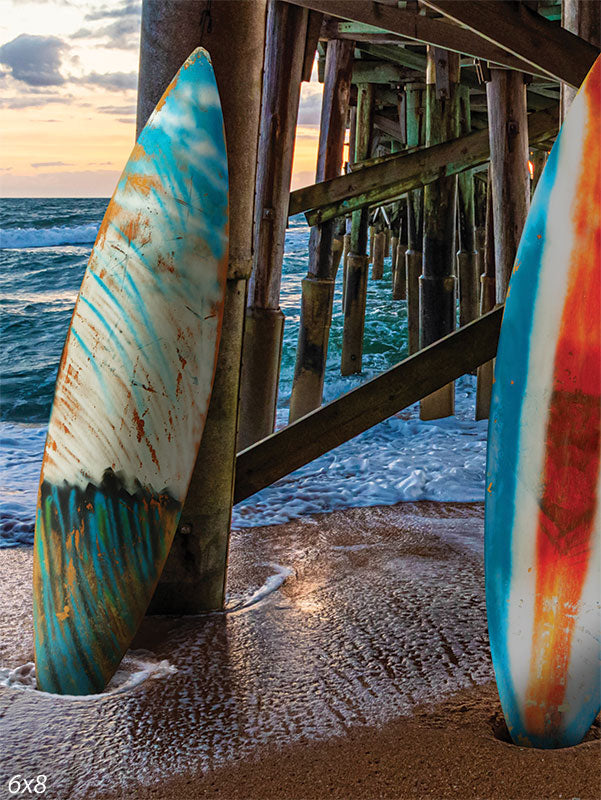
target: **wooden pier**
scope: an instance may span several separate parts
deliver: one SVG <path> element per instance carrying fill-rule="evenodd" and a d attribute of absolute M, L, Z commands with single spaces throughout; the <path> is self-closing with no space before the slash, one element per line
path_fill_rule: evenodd
<path fill-rule="evenodd" d="M 421 416 L 429 419 L 454 414 L 454 381 L 467 372 L 478 373 L 476 417 L 487 417 L 502 306 L 532 191 L 569 103 L 599 52 L 600 4 L 576 0 L 399 0 L 143 0 L 138 109 L 138 131 L 183 60 L 200 44 L 211 54 L 223 106 L 230 172 L 230 251 L 224 321 L 213 395 L 193 480 L 171 554 L 151 607 L 159 613 L 195 613 L 222 608 L 224 602 L 232 505 L 414 402 L 421 401 Z M 335 402 L 321 406 L 335 283 L 343 280 L 344 329 L 340 369 L 343 376 L 361 372 L 368 280 L 380 280 L 390 257 L 392 270 L 391 298 L 407 305 L 409 358 Z M 303 213 L 311 227 L 306 276 L 302 282 L 301 320 L 288 427 L 274 433 L 284 320 L 279 303 L 286 226 L 290 215 Z M 301 83 L 310 79 L 315 60 L 324 86 L 315 184 L 290 192 Z M 342 163 L 345 141 L 349 149 L 348 163 Z"/>

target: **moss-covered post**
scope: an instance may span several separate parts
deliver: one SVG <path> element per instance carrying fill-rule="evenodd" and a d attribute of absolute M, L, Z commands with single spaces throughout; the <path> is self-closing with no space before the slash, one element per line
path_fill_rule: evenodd
<path fill-rule="evenodd" d="M 457 272 L 459 280 L 460 315 L 460 327 L 477 318 L 479 311 L 479 277 L 475 236 L 474 175 L 472 170 L 466 170 L 458 175 L 457 190 L 458 230 L 459 249 L 457 255 Z M 465 86 L 458 86 L 459 97 L 460 135 L 468 135 L 471 131 L 471 121 L 469 88 Z"/>
<path fill-rule="evenodd" d="M 422 274 L 420 278 L 420 347 L 425 347 L 454 330 L 455 324 L 456 278 L 454 274 L 457 176 L 441 177 L 424 188 L 424 225 Z M 459 56 L 451 52 L 428 46 L 426 86 L 426 146 L 431 146 L 447 140 L 457 138 L 459 134 Z M 436 419 L 454 414 L 454 382 L 421 400 L 420 415 L 422 419 Z"/>
<path fill-rule="evenodd" d="M 240 368 L 247 279 L 251 271 L 253 207 L 265 31 L 265 2 L 261 0 L 214 0 L 210 3 L 199 3 L 194 0 L 145 0 L 142 9 L 138 106 L 138 131 L 143 126 L 167 85 L 190 52 L 199 45 L 208 49 L 214 67 L 223 110 L 229 167 L 230 211 L 229 265 L 221 339 L 213 391 L 203 436 L 181 521 L 168 560 L 151 605 L 151 611 L 157 613 L 195 613 L 223 607 L 235 468 Z"/>
<path fill-rule="evenodd" d="M 367 249 L 368 239 L 368 210 L 364 209 L 353 213 L 351 229 L 351 249 L 347 261 L 347 273 L 344 314 L 344 323 L 341 364 L 341 374 L 346 375 L 361 372 L 366 299 L 367 291 L 368 263 Z M 374 91 L 373 84 L 358 84 L 357 117 L 354 161 L 365 160 L 369 155 L 371 139 L 371 126 Z"/>
<path fill-rule="evenodd" d="M 303 66 L 308 13 L 306 9 L 276 0 L 270 0 L 268 6 L 257 173 L 255 196 L 253 269 L 249 285 L 243 348 L 238 445 L 240 451 L 274 431 L 284 322 L 284 316 L 279 307 L 281 278 L 296 126 Z"/>
<path fill-rule="evenodd" d="M 312 228 L 310 236 L 308 274 L 302 284 L 301 318 L 294 376 L 290 404 L 290 423 L 321 405 L 323 390 L 336 272 L 332 249 L 336 222 L 332 220 Z M 327 180 L 338 176 L 341 171 L 353 58 L 353 43 L 345 40 L 331 40 L 328 44 L 326 58 L 316 182 Z"/>
<path fill-rule="evenodd" d="M 422 267 L 423 225 L 423 188 L 408 192 L 407 203 L 407 249 L 405 255 L 409 355 L 419 351 L 419 279 Z M 406 115 L 407 147 L 422 146 L 425 142 L 425 110 L 424 105 L 425 85 L 420 83 L 406 84 Z"/>
<path fill-rule="evenodd" d="M 486 213 L 484 259 L 484 271 L 481 277 L 480 313 L 484 314 L 492 310 L 495 304 L 495 260 L 492 183 L 489 167 L 489 177 L 486 201 Z M 494 372 L 494 359 L 478 367 L 477 376 L 476 408 L 475 413 L 476 420 L 488 418 L 491 398 Z"/>

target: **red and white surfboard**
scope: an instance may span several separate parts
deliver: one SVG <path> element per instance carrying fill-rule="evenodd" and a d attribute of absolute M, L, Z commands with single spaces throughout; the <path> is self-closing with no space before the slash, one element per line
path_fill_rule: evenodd
<path fill-rule="evenodd" d="M 575 99 L 551 153 L 538 186 L 520 244 L 507 297 L 498 352 L 490 419 L 487 474 L 485 551 L 487 607 L 492 654 L 501 701 L 511 736 L 516 743 L 539 747 L 561 747 L 579 743 L 599 711 L 601 622 L 600 559 L 601 262 L 601 63 L 598 59 Z"/>

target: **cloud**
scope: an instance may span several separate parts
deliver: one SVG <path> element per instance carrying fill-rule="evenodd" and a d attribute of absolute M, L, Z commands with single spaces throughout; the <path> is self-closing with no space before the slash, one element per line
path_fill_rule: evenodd
<path fill-rule="evenodd" d="M 72 162 L 55 161 L 53 162 L 32 162 L 31 165 L 32 167 L 37 169 L 40 168 L 62 166 L 73 166 Z"/>
<path fill-rule="evenodd" d="M 296 132 L 296 140 L 301 140 L 314 141 L 319 138 L 319 125 L 311 125 L 303 124 L 299 122 Z"/>
<path fill-rule="evenodd" d="M 128 117 L 126 118 L 117 118 L 117 121 L 121 123 L 128 124 L 135 124 L 136 122 L 136 118 L 134 117 Z"/>
<path fill-rule="evenodd" d="M 115 8 L 114 5 L 104 6 L 96 10 L 85 15 L 85 19 L 91 21 L 106 19 L 120 19 L 124 17 L 131 16 L 139 17 L 141 6 L 141 0 L 125 0 L 120 5 Z"/>
<path fill-rule="evenodd" d="M 0 108 L 11 109 L 19 109 L 35 107 L 41 107 L 51 103 L 68 103 L 72 95 L 55 96 L 57 95 L 38 95 L 40 94 L 30 95 L 28 94 L 23 96 L 0 98 Z"/>
<path fill-rule="evenodd" d="M 136 71 L 127 73 L 123 72 L 99 73 L 94 72 L 81 77 L 81 82 L 89 84 L 102 86 L 104 88 L 115 91 L 125 91 L 137 88 L 137 81 L 138 77 Z"/>
<path fill-rule="evenodd" d="M 10 68 L 13 77 L 31 86 L 59 86 L 66 82 L 60 71 L 63 52 L 68 50 L 68 45 L 61 39 L 55 36 L 41 36 L 26 34 L 22 34 L 0 47 L 0 63 Z"/>
<path fill-rule="evenodd" d="M 319 125 L 321 112 L 322 103 L 323 87 L 317 83 L 303 83 L 301 89 L 298 118 L 298 125 Z"/>
<path fill-rule="evenodd" d="M 137 110 L 136 104 L 124 104 L 126 105 L 102 106 L 98 108 L 98 112 L 105 114 L 118 115 L 125 115 L 123 114 L 135 115 Z"/>
<path fill-rule="evenodd" d="M 140 25 L 139 17 L 134 17 L 121 19 L 99 28 L 92 29 L 88 28 L 82 28 L 72 35 L 73 39 L 87 38 L 92 39 L 105 39 L 104 46 L 110 48 L 127 50 L 137 48 L 139 39 Z"/>
<path fill-rule="evenodd" d="M 299 104 L 298 121 L 298 125 L 319 125 L 322 105 L 322 99 L 320 95 L 312 95 L 307 98 L 303 98 Z"/>

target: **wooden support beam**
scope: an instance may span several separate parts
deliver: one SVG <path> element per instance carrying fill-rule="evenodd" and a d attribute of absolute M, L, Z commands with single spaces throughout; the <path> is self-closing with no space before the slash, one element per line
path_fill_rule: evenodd
<path fill-rule="evenodd" d="M 406 280 L 405 255 L 407 248 L 407 201 L 404 197 L 391 205 L 391 229 L 392 233 L 391 244 L 392 300 L 405 300 L 407 296 L 406 291 Z M 400 121 L 405 132 L 404 142 L 395 139 L 392 143 L 392 152 L 399 152 L 407 142 L 407 121 L 406 117 L 407 109 L 406 95 L 403 91 L 400 95 L 399 107 L 400 111 Z"/>
<path fill-rule="evenodd" d="M 456 322 L 456 278 L 454 274 L 457 182 L 456 174 L 440 177 L 424 186 L 424 215 L 422 271 L 419 286 L 420 324 L 420 349 L 428 345 L 454 330 Z M 426 82 L 426 145 L 431 146 L 457 138 L 460 130 L 459 117 L 459 56 L 455 53 L 429 46 Z M 438 419 L 454 414 L 454 383 L 450 383 L 422 400 L 420 404 L 420 418 L 425 419 Z"/>
<path fill-rule="evenodd" d="M 368 264 L 367 248 L 368 240 L 368 208 L 358 209 L 352 216 L 351 229 L 351 251 L 348 256 L 345 289 L 344 320 L 341 362 L 341 371 L 343 375 L 353 374 L 361 371 L 365 311 L 367 294 Z M 369 156 L 371 146 L 374 86 L 370 84 L 361 84 L 359 88 L 356 122 L 355 160 L 363 160 Z"/>
<path fill-rule="evenodd" d="M 308 11 L 277 0 L 271 0 L 268 5 L 256 187 L 255 191 L 253 269 L 249 285 L 243 351 L 240 399 L 239 450 L 270 434 L 274 429 L 284 324 L 284 316 L 280 309 L 280 289 L 295 136 L 307 32 Z"/>
<path fill-rule="evenodd" d="M 287 0 L 291 2 L 336 17 L 360 22 L 406 37 L 410 39 L 481 59 L 522 71 L 540 73 L 530 63 L 468 29 L 458 26 L 444 19 L 436 19 L 390 5 L 369 0 L 299 0 Z"/>
<path fill-rule="evenodd" d="M 314 63 L 316 51 L 320 37 L 324 15 L 319 12 L 314 11 L 310 11 L 309 14 L 306 27 L 306 34 L 301 81 L 306 82 L 310 81 Z"/>
<path fill-rule="evenodd" d="M 482 316 L 492 310 L 495 304 L 495 259 L 492 178 L 492 170 L 489 166 L 489 177 L 486 197 L 485 222 L 484 269 L 481 275 L 480 306 L 480 312 Z M 478 366 L 475 416 L 476 420 L 487 419 L 489 414 L 494 374 L 494 358 Z"/>
<path fill-rule="evenodd" d="M 380 84 L 398 84 L 418 77 L 415 70 L 411 70 L 387 61 L 363 61 L 359 60 L 354 63 L 352 78 L 353 83 L 359 84 L 363 83 Z"/>
<path fill-rule="evenodd" d="M 359 49 L 363 52 L 373 57 L 382 61 L 390 61 L 405 67 L 425 73 L 426 65 L 426 56 L 398 45 L 394 46 L 390 46 L 370 44 L 359 44 Z"/>
<path fill-rule="evenodd" d="M 496 353 L 503 309 L 499 307 L 493 311 L 406 359 L 382 374 L 238 454 L 235 490 L 235 502 L 239 502 L 419 400 L 423 397 L 493 358 Z"/>
<path fill-rule="evenodd" d="M 321 406 L 325 373 L 336 271 L 332 259 L 334 221 L 330 221 L 311 229 L 309 245 L 309 263 L 308 274 L 302 283 L 301 315 L 295 368 L 290 403 L 290 422 Z M 333 40 L 328 43 L 325 71 L 316 180 L 322 180 L 339 175 L 341 169 L 353 60 L 353 43 L 343 40 Z"/>
<path fill-rule="evenodd" d="M 415 52 L 397 44 L 395 45 L 359 44 L 360 51 L 369 55 L 382 61 L 389 61 L 410 69 L 423 73 L 426 71 L 426 55 Z M 462 67 L 460 82 L 469 88 L 478 89 L 482 86 L 474 68 Z"/>
<path fill-rule="evenodd" d="M 601 3 L 597 0 L 564 0 L 561 4 L 561 23 L 563 28 L 598 48 L 601 46 Z M 576 94 L 576 88 L 563 83 L 561 87 L 561 105 L 560 118 L 562 122 Z"/>
<path fill-rule="evenodd" d="M 252 262 L 252 226 L 265 30 L 265 5 L 264 1 L 213 0 L 210 11 L 211 25 L 204 25 L 196 0 L 147 0 L 143 3 L 138 104 L 139 124 L 143 125 L 182 62 L 199 45 L 210 51 L 222 103 L 229 169 L 230 203 L 230 234 L 227 279 L 221 339 L 211 399 L 203 435 L 190 485 L 174 541 L 150 607 L 151 613 L 175 614 L 198 613 L 221 608 L 224 600 L 236 453 L 239 384 L 246 286 Z"/>
<path fill-rule="evenodd" d="M 332 17 L 325 16 L 321 33 L 321 39 L 327 40 L 338 39 L 349 40 L 355 42 L 381 44 L 397 44 L 405 42 L 403 38 L 389 32 L 367 25 L 345 21 Z"/>
<path fill-rule="evenodd" d="M 373 118 L 373 123 L 376 128 L 389 136 L 394 140 L 400 143 L 404 143 L 404 133 L 399 123 L 396 121 L 381 114 L 375 114 Z"/>
<path fill-rule="evenodd" d="M 475 237 L 475 216 L 474 177 L 472 169 L 459 173 L 457 188 L 458 192 L 457 203 L 458 233 L 457 274 L 459 279 L 460 319 L 459 325 L 463 326 L 477 317 L 479 310 L 479 277 Z M 466 86 L 459 86 L 459 109 L 461 134 L 465 134 L 471 132 L 471 117 L 469 91 Z"/>
<path fill-rule="evenodd" d="M 583 81 L 599 53 L 599 48 L 546 19 L 524 3 L 508 2 L 504 0 L 423 0 L 425 5 L 444 14 L 484 38 L 493 45 L 501 47 L 529 64 L 525 71 L 541 72 L 578 88 Z"/>
<path fill-rule="evenodd" d="M 425 185 L 443 175 L 451 175 L 481 165 L 490 158 L 490 150 L 488 128 L 455 140 L 394 157 L 381 164 L 377 164 L 343 176 L 294 191 L 290 196 L 289 215 L 307 211 L 307 219 L 311 225 L 347 214 L 359 209 L 392 201 L 408 191 Z M 551 110 L 537 112 L 528 117 L 529 138 L 531 145 L 556 135 L 558 123 L 557 105 Z"/>
<path fill-rule="evenodd" d="M 526 109 L 526 93 L 523 77 L 520 73 L 495 68 L 491 70 L 491 78 L 487 85 L 489 114 L 490 156 L 492 168 L 492 182 L 497 302 L 504 301 L 517 250 L 530 205 L 530 183 L 528 167 L 528 121 Z"/>
<path fill-rule="evenodd" d="M 407 250 L 405 256 L 407 307 L 408 329 L 408 347 L 410 355 L 419 351 L 419 277 L 421 273 L 423 238 L 423 189 L 418 188 L 407 193 Z M 425 84 L 417 83 L 405 85 L 406 102 L 407 140 L 408 147 L 424 146 L 425 140 Z"/>

